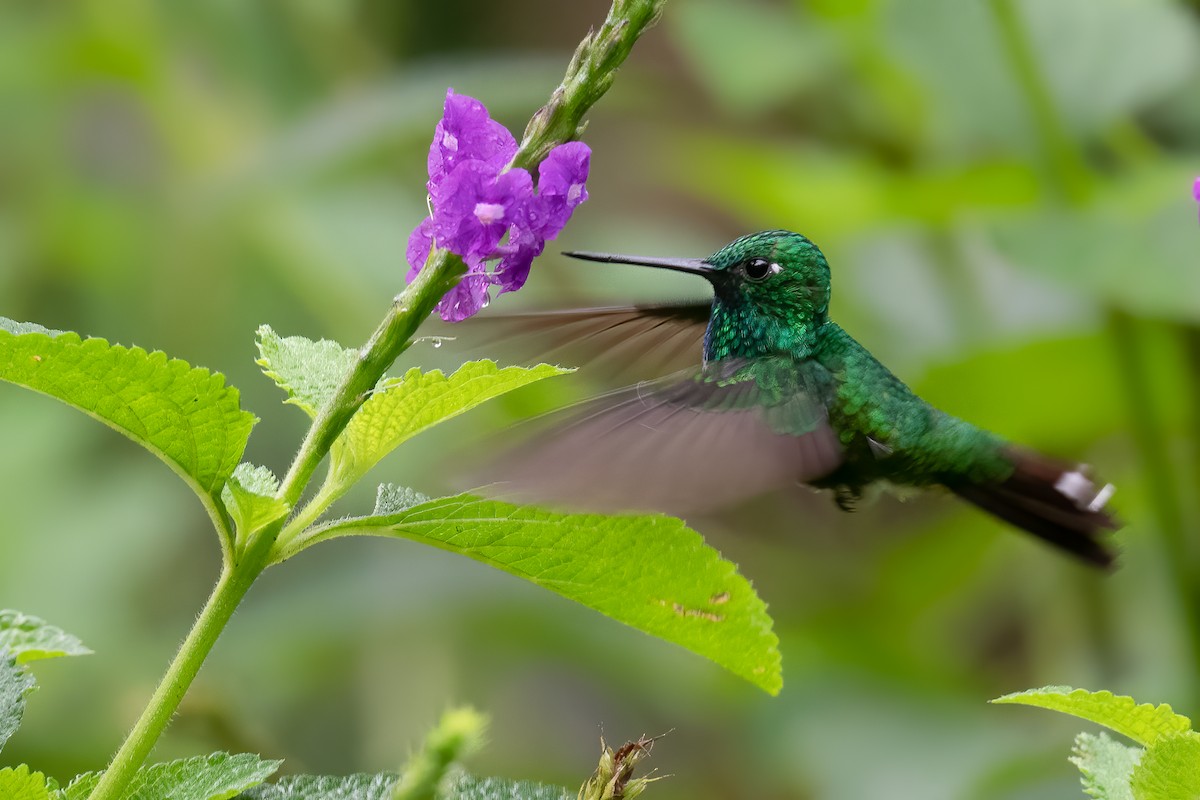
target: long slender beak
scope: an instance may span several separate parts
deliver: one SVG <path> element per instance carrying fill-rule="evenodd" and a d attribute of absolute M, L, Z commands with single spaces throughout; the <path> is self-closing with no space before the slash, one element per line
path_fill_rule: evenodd
<path fill-rule="evenodd" d="M 711 265 L 701 259 L 691 258 L 663 258 L 601 253 L 578 251 L 567 251 L 562 254 L 578 259 L 606 263 L 616 263 L 654 267 L 698 275 L 710 279 L 716 271 Z"/>

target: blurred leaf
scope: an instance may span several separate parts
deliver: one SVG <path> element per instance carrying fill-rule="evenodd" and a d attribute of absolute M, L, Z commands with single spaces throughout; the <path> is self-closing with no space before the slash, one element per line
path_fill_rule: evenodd
<path fill-rule="evenodd" d="M 728 4 L 715 0 L 694 0 L 674 7 L 665 22 L 672 25 L 678 41 L 698 76 L 732 115 L 759 113 L 795 95 L 806 87 L 817 83 L 828 64 L 837 54 L 833 40 L 799 18 L 794 6 L 753 3 Z"/>
<path fill-rule="evenodd" d="M 139 348 L 125 348 L 97 338 L 82 339 L 75 333 L 27 332 L 11 321 L 0 318 L 0 378 L 54 397 L 103 422 L 143 446 L 167 463 L 200 497 L 218 529 L 224 528 L 216 497 L 239 461 L 256 418 L 240 408 L 238 390 L 226 385 L 223 376 L 168 357 L 162 352 L 149 353 Z"/>
<path fill-rule="evenodd" d="M 1131 785 L 1133 796 L 1139 800 L 1192 800 L 1200 797 L 1200 735 L 1190 731 L 1185 733 L 1161 738 L 1146 750 L 1139 763 L 1132 771 Z"/>
<path fill-rule="evenodd" d="M 256 755 L 216 753 L 208 756 L 198 756 L 140 768 L 123 796 L 125 800 L 227 800 L 262 782 L 277 770 L 283 761 L 264 761 Z M 101 778 L 102 773 L 87 773 L 77 777 L 58 795 L 63 800 L 85 800 Z"/>
<path fill-rule="evenodd" d="M 1108 691 L 1091 692 L 1087 690 L 1056 686 L 1047 687 L 1005 695 L 991 701 L 992 703 L 1029 705 L 1058 711 L 1100 724 L 1145 746 L 1150 746 L 1160 738 L 1190 731 L 1192 722 L 1187 717 L 1174 713 L 1169 705 L 1138 704 L 1131 697 L 1114 695 Z"/>
<path fill-rule="evenodd" d="M 1111 364 L 1110 346 L 1102 336 L 1045 338 L 1003 349 L 971 352 L 963 361 L 932 366 L 913 386 L 923 398 L 955 415 L 963 416 L 1010 439 L 1058 449 L 1077 448 L 1122 427 L 1125 410 Z M 1056 398 L 1054 408 L 1047 408 L 1047 396 Z"/>
<path fill-rule="evenodd" d="M 401 378 L 384 380 L 355 414 L 332 448 L 330 476 L 338 485 L 349 486 L 360 478 L 383 457 L 408 439 L 431 427 L 471 409 L 490 399 L 546 378 L 571 373 L 571 369 L 544 364 L 532 368 L 516 367 L 498 368 L 494 361 L 484 360 L 466 363 L 447 378 L 439 369 L 424 373 L 418 368 L 412 368 Z"/>
<path fill-rule="evenodd" d="M 5 651 L 0 650 L 0 750 L 19 727 L 25 708 L 25 698 L 34 688 L 34 679 L 25 669 L 17 665 L 15 658 Z"/>
<path fill-rule="evenodd" d="M 1093 734 L 1083 732 L 1076 737 L 1073 756 L 1069 760 L 1079 768 L 1085 792 L 1097 800 L 1135 800 L 1130 785 L 1130 778 L 1144 751 L 1138 747 L 1132 747 L 1116 742 L 1105 733 Z"/>
<path fill-rule="evenodd" d="M 1024 0 L 1018 4 L 1041 68 L 1063 117 L 1079 131 L 1092 132 L 1154 101 L 1185 80 L 1198 64 L 1200 37 L 1195 18 L 1180 3 L 1160 0 L 1131 3 L 1126 0 L 1062 0 L 1052 3 Z"/>
<path fill-rule="evenodd" d="M 1186 194 L 1195 167 L 1184 164 L 1163 163 L 1102 184 L 1091 205 L 1084 209 L 1048 208 L 991 223 L 999 249 L 1017 266 L 1134 313 L 1193 321 L 1200 319 L 1200 270 L 1195 269 L 1195 253 L 1198 246 L 1195 205 Z"/>
<path fill-rule="evenodd" d="M 1029 165 L 1014 161 L 987 160 L 961 166 L 906 172 L 891 171 L 869 157 L 759 142 L 751 149 L 742 141 L 680 131 L 670 155 L 670 178 L 700 196 L 736 210 L 758 228 L 785 224 L 789 220 L 804 220 L 804 233 L 823 239 L 860 232 L 865 228 L 904 219 L 941 225 L 973 210 L 1029 207 L 1038 199 L 1036 176 Z M 702 162 L 703 171 L 694 167 Z"/>
<path fill-rule="evenodd" d="M 0 769 L 0 798 L 7 800 L 48 800 L 50 796 L 45 776 L 39 772 L 30 772 L 30 768 L 26 765 L 21 765 L 14 768 L 11 767 Z"/>
<path fill-rule="evenodd" d="M 268 324 L 257 329 L 260 357 L 256 362 L 261 366 L 265 375 L 273 380 L 289 397 L 285 402 L 298 406 L 313 418 L 333 396 L 341 381 L 352 367 L 357 356 L 356 352 L 330 340 L 313 341 L 300 336 L 280 338 Z"/>
<path fill-rule="evenodd" d="M 783 686 L 778 642 L 765 606 L 734 566 L 679 520 L 663 516 L 606 516 L 591 514 L 564 514 L 464 495 L 437 499 L 385 516 L 344 519 L 313 529 L 303 542 L 292 543 L 295 551 L 322 540 L 349 535 L 374 535 L 406 538 L 462 554 L 515 575 L 645 632 L 680 645 L 715 662 L 773 695 Z"/>
<path fill-rule="evenodd" d="M 279 488 L 279 481 L 269 468 L 243 463 L 236 468 L 223 490 L 222 496 L 225 506 L 230 512 L 235 522 L 237 531 L 242 538 L 287 514 L 289 506 L 274 496 Z"/>
<path fill-rule="evenodd" d="M 7 651 L 10 656 L 15 656 L 17 664 L 24 664 L 34 660 L 64 656 L 86 655 L 92 653 L 78 638 L 46 623 L 41 619 L 12 610 L 0 610 L 0 651 Z"/>

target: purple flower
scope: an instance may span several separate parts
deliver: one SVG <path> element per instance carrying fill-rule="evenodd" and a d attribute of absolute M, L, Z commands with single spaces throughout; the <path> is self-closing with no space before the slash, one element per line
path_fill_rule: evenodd
<path fill-rule="evenodd" d="M 460 284 L 440 301 L 437 309 L 446 321 L 461 321 L 487 305 L 491 285 L 502 293 L 519 289 L 525 283 L 533 260 L 543 251 L 546 239 L 553 239 L 565 225 L 575 208 L 587 198 L 586 185 L 591 150 L 584 143 L 572 142 L 555 147 L 540 164 L 536 193 L 531 175 L 523 168 L 504 169 L 517 151 L 516 141 L 504 127 L 490 119 L 485 107 L 475 99 L 448 91 L 442 120 L 436 125 L 428 159 L 429 181 L 427 185 L 433 212 L 411 232 L 405 253 L 410 266 L 408 281 L 415 279 L 433 246 L 445 248 L 462 257 L 469 270 Z M 497 261 L 491 272 L 486 262 Z"/>
<path fill-rule="evenodd" d="M 459 163 L 440 181 L 433 184 L 431 191 L 433 206 L 433 235 L 438 244 L 468 259 L 491 257 L 510 226 L 514 224 L 533 195 L 532 179 L 526 170 L 515 169 L 502 173 L 485 162 L 472 160 Z"/>
<path fill-rule="evenodd" d="M 1194 182 L 1193 187 L 1193 195 L 1195 200 L 1200 204 L 1200 177 L 1197 177 Z"/>

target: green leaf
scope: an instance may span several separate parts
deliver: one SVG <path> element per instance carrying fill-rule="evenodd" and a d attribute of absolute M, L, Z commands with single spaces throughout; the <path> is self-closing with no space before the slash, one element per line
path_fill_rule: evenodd
<path fill-rule="evenodd" d="M 569 373 L 571 369 L 542 364 L 532 368 L 516 367 L 498 368 L 494 361 L 485 360 L 466 363 L 448 378 L 438 369 L 424 374 L 417 368 L 410 369 L 403 378 L 385 380 L 357 412 L 331 450 L 332 463 L 331 476 L 337 485 L 348 486 L 360 478 L 385 455 L 416 434 L 498 396 L 543 379 Z"/>
<path fill-rule="evenodd" d="M 313 529 L 304 540 L 292 543 L 296 551 L 317 541 L 344 535 L 374 535 L 406 538 L 465 555 L 551 590 L 631 626 L 705 656 L 770 693 L 777 694 L 782 685 L 780 654 L 766 606 L 734 566 L 679 520 L 661 515 L 619 516 L 560 513 L 464 495 L 432 500 L 391 514 L 341 520 Z"/>
<path fill-rule="evenodd" d="M 82 339 L 75 333 L 30 332 L 31 326 L 0 318 L 0 378 L 56 398 L 98 419 L 153 452 L 186 481 L 201 498 L 215 522 L 222 517 L 215 498 L 238 463 L 256 418 L 240 408 L 238 390 L 226 385 L 223 376 L 168 357 L 163 353 L 112 345 L 99 338 Z"/>
<path fill-rule="evenodd" d="M 5 650 L 0 649 L 0 750 L 19 727 L 25 708 L 25 698 L 34 689 L 34 679 L 27 671 L 16 663 L 16 659 Z"/>
<path fill-rule="evenodd" d="M 7 800 L 49 800 L 49 790 L 45 776 L 39 772 L 31 772 L 27 764 L 18 766 L 0 769 L 0 798 Z"/>
<path fill-rule="evenodd" d="M 397 775 L 388 773 L 374 774 L 356 774 L 344 777 L 300 775 L 283 777 L 277 783 L 258 786 L 237 796 L 237 800 L 328 800 L 333 797 L 342 800 L 390 800 L 391 789 L 397 779 Z"/>
<path fill-rule="evenodd" d="M 1139 764 L 1133 769 L 1131 783 L 1133 797 L 1137 800 L 1195 800 L 1200 797 L 1200 734 L 1190 732 L 1164 737 L 1146 750 Z"/>
<path fill-rule="evenodd" d="M 275 498 L 280 482 L 269 468 L 243 463 L 238 465 L 222 492 L 222 500 L 233 517 L 240 539 L 287 514 L 289 506 L 284 502 Z"/>
<path fill-rule="evenodd" d="M 452 782 L 445 794 L 446 800 L 575 800 L 576 794 L 562 787 L 526 781 L 513 781 L 501 778 L 487 777 L 483 778 L 462 774 L 458 779 Z"/>
<path fill-rule="evenodd" d="M 252 754 L 231 755 L 224 753 L 216 753 L 208 756 L 199 756 L 140 768 L 123 796 L 123 800 L 227 800 L 262 782 L 277 770 L 283 761 L 265 761 Z M 103 773 L 87 773 L 76 778 L 61 794 L 61 800 L 86 800 Z"/>
<path fill-rule="evenodd" d="M 24 664 L 34 660 L 64 656 L 86 655 L 92 652 L 76 637 L 46 623 L 41 619 L 12 610 L 0 610 L 0 650 L 7 650 L 9 654 L 16 657 L 17 664 Z"/>
<path fill-rule="evenodd" d="M 1114 695 L 1108 691 L 1090 692 L 1086 690 L 1059 686 L 1050 686 L 1007 695 L 991 701 L 992 703 L 1029 705 L 1062 712 L 1103 725 L 1145 746 L 1150 746 L 1159 738 L 1190 731 L 1191 719 L 1173 712 L 1169 705 L 1137 704 L 1131 697 Z"/>
<path fill-rule="evenodd" d="M 268 324 L 258 328 L 258 345 L 260 357 L 257 361 L 266 376 L 272 379 L 289 397 L 285 402 L 296 405 L 312 417 L 331 399 L 340 383 L 352 366 L 357 356 L 356 352 L 330 340 L 313 341 L 299 336 L 280 338 Z"/>
<path fill-rule="evenodd" d="M 1130 785 L 1131 774 L 1142 757 L 1143 749 L 1122 744 L 1111 739 L 1106 733 L 1094 734 L 1084 732 L 1077 735 L 1070 761 L 1078 767 L 1085 793 L 1097 800 L 1135 800 Z"/>
<path fill-rule="evenodd" d="M 391 789 L 399 776 L 389 773 L 376 774 L 357 774 L 344 777 L 320 776 L 287 776 L 274 784 L 258 786 L 238 796 L 237 800 L 367 800 L 390 800 Z M 498 778 L 481 778 L 461 774 L 452 779 L 441 797 L 445 800 L 575 800 L 575 794 L 562 787 L 523 781 L 514 781 Z"/>

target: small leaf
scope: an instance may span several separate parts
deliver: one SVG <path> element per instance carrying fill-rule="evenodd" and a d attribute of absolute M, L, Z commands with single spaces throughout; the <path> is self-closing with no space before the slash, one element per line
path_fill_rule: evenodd
<path fill-rule="evenodd" d="M 141 768 L 122 796 L 124 800 L 228 800 L 257 785 L 274 773 L 283 761 L 265 761 L 252 754 L 229 755 L 223 752 L 210 755 L 188 758 Z M 62 793 L 62 800 L 85 800 L 98 783 L 102 773 L 87 773 L 76 778 Z"/>
<path fill-rule="evenodd" d="M 1200 735 L 1190 732 L 1164 737 L 1148 748 L 1137 766 L 1133 769 L 1131 783 L 1133 797 L 1137 800 L 1195 800 L 1200 797 Z"/>
<path fill-rule="evenodd" d="M 1090 692 L 1086 690 L 1059 686 L 1047 687 L 1006 695 L 991 701 L 992 703 L 1029 705 L 1058 711 L 1101 724 L 1145 746 L 1149 746 L 1162 737 L 1188 731 L 1192 728 L 1190 719 L 1173 712 L 1169 705 L 1137 704 L 1131 697 L 1114 695 L 1108 691 Z"/>
<path fill-rule="evenodd" d="M 40 659 L 91 654 L 91 650 L 84 646 L 80 640 L 57 627 L 49 625 L 39 618 L 11 610 L 0 610 L 0 650 L 7 650 L 9 654 L 16 657 L 17 665 Z"/>
<path fill-rule="evenodd" d="M 329 800 L 333 798 L 340 800 L 389 800 L 391 788 L 398 778 L 395 774 L 384 773 L 380 774 L 356 774 L 344 777 L 299 775 L 283 777 L 277 783 L 257 786 L 237 796 L 237 800 Z"/>
<path fill-rule="evenodd" d="M 27 764 L 18 766 L 0 769 L 0 798 L 7 800 L 49 800 L 49 789 L 46 778 L 41 772 L 31 772 Z"/>
<path fill-rule="evenodd" d="M 238 465 L 222 493 L 222 500 L 234 519 L 240 539 L 285 515 L 289 510 L 288 505 L 275 497 L 280 482 L 269 468 L 243 463 Z"/>
<path fill-rule="evenodd" d="M 296 405 L 314 418 L 322 407 L 331 399 L 341 381 L 354 364 L 356 352 L 330 340 L 313 341 L 299 336 L 283 338 L 278 336 L 269 325 L 263 325 L 258 330 L 258 345 L 260 357 L 257 361 L 266 376 L 272 379 L 289 397 L 285 402 Z"/>
<path fill-rule="evenodd" d="M 26 696 L 34 689 L 34 679 L 25 669 L 17 665 L 15 658 L 6 651 L 0 649 L 0 750 L 18 728 L 24 713 Z"/>
<path fill-rule="evenodd" d="M 1070 761 L 1078 767 L 1085 793 L 1097 800 L 1135 800 L 1130 786 L 1131 773 L 1142 757 L 1143 749 L 1122 744 L 1113 740 L 1105 733 L 1093 734 L 1084 732 L 1077 735 Z"/>
<path fill-rule="evenodd" d="M 331 474 L 338 485 L 348 486 L 360 478 L 383 457 L 409 438 L 441 422 L 458 415 L 490 399 L 543 379 L 568 373 L 573 370 L 544 364 L 532 368 L 514 367 L 498 368 L 494 361 L 485 360 L 466 363 L 448 378 L 439 369 L 424 374 L 417 368 L 410 369 L 403 378 L 384 381 L 353 417 L 331 451 L 333 462 Z"/>
<path fill-rule="evenodd" d="M 777 694 L 782 685 L 780 654 L 766 606 L 734 566 L 679 520 L 661 515 L 617 516 L 560 513 L 461 495 L 428 501 L 393 514 L 336 521 L 314 529 L 306 539 L 293 543 L 296 551 L 317 541 L 344 535 L 375 535 L 407 538 L 461 554 L 506 571 L 652 635 L 680 645 L 710 659 L 770 693 Z"/>
<path fill-rule="evenodd" d="M 32 326 L 0 318 L 0 378 L 58 399 L 98 419 L 153 452 L 186 481 L 201 498 L 214 520 L 220 519 L 216 496 L 238 463 L 256 418 L 240 409 L 238 390 L 226 385 L 223 376 L 168 357 L 163 353 L 112 345 L 99 338 L 81 339 L 78 334 L 30 331 Z"/>

